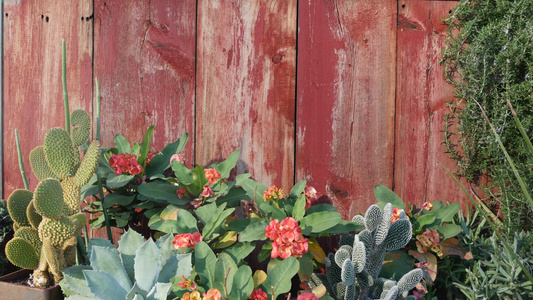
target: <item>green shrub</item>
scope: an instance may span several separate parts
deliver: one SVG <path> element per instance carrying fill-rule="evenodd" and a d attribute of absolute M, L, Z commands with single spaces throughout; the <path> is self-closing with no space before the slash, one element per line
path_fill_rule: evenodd
<path fill-rule="evenodd" d="M 533 157 L 528 154 L 520 134 L 513 121 L 508 102 L 512 103 L 527 133 L 533 130 L 533 33 L 533 0 L 463 1 L 455 7 L 446 22 L 449 27 L 447 44 L 443 52 L 443 63 L 445 67 L 447 79 L 454 85 L 456 96 L 459 100 L 450 103 L 450 112 L 446 117 L 445 144 L 452 158 L 458 162 L 459 174 L 474 183 L 479 183 L 483 176 L 490 178 L 489 183 L 485 188 L 486 196 L 499 202 L 496 207 L 500 207 L 508 233 L 525 226 L 530 227 L 527 221 L 532 212 L 527 206 L 518 184 L 476 102 L 482 106 L 491 122 L 497 129 L 502 141 L 526 178 L 533 178 Z M 457 134 L 458 144 L 452 142 L 454 134 Z M 529 189 L 533 189 L 533 182 L 529 182 Z"/>

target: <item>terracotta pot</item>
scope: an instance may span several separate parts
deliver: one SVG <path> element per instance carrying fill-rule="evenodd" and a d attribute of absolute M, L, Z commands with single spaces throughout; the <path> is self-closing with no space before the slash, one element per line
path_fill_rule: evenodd
<path fill-rule="evenodd" d="M 58 285 L 44 289 L 29 286 L 21 284 L 13 283 L 23 281 L 29 278 L 29 275 L 33 272 L 30 270 L 23 269 L 0 277 L 0 300 L 23 300 L 27 299 L 38 300 L 59 300 L 64 299 L 60 286 Z"/>

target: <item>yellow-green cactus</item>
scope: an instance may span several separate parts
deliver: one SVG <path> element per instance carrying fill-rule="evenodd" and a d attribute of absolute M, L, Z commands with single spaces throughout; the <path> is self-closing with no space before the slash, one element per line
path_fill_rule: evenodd
<path fill-rule="evenodd" d="M 82 162 L 77 147 L 86 141 L 90 132 L 89 119 L 88 114 L 77 110 L 71 116 L 73 128 L 71 137 L 63 128 L 52 128 L 45 136 L 44 145 L 36 148 L 30 153 L 30 163 L 36 176 L 40 181 L 34 192 L 23 190 L 16 190 L 10 196 L 7 202 L 8 210 L 14 221 L 15 236 L 6 246 L 6 255 L 13 264 L 23 268 L 34 270 L 33 278 L 35 286 L 46 287 L 57 282 L 62 276 L 62 270 L 75 264 L 77 238 L 86 222 L 86 215 L 80 212 L 80 188 L 88 182 L 95 170 L 100 153 L 99 142 L 93 141 L 90 145 Z"/>

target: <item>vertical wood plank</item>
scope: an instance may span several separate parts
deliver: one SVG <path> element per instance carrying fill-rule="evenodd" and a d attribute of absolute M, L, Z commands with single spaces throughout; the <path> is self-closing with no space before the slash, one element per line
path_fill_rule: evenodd
<path fill-rule="evenodd" d="M 215 1 L 199 0 L 198 4 L 197 101 L 197 139 L 196 158 L 198 164 L 206 165 L 215 160 L 220 161 L 236 149 L 240 149 L 241 156 L 236 168 L 238 173 L 250 172 L 255 179 L 267 185 L 275 184 L 289 190 L 294 181 L 294 154 L 296 43 L 296 0 L 280 1 Z"/>
<path fill-rule="evenodd" d="M 64 115 L 61 76 L 61 42 L 63 38 L 66 42 L 67 54 L 67 83 L 69 94 L 70 109 L 82 108 L 90 111 L 92 90 L 92 37 L 93 27 L 90 18 L 92 14 L 92 0 L 79 0 L 66 2 L 49 0 L 23 1 L 9 0 L 4 3 L 4 28 L 3 32 L 4 42 L 4 91 L 3 95 L 4 115 L 4 191 L 3 196 L 7 198 L 14 189 L 24 188 L 18 165 L 14 131 L 18 128 L 26 172 L 32 190 L 38 182 L 33 174 L 28 161 L 29 152 L 37 146 L 42 145 L 45 133 L 52 127 L 64 127 Z"/>
<path fill-rule="evenodd" d="M 184 151 L 185 157 L 192 160 L 194 140 L 195 45 L 196 4 L 194 0 L 181 1 L 165 0 L 152 1 L 148 0 L 119 1 L 96 0 L 95 5 L 95 30 L 94 35 L 95 57 L 94 74 L 99 80 L 101 92 L 101 108 L 102 142 L 109 147 L 114 146 L 113 137 L 117 134 L 122 134 L 131 142 L 141 142 L 148 127 L 155 125 L 150 151 L 159 151 L 167 144 L 174 141 L 187 131 L 190 135 L 190 139 Z"/>
<path fill-rule="evenodd" d="M 445 35 L 446 25 L 441 21 L 458 2 L 451 1 L 400 0 L 399 4 L 398 37 L 398 78 L 396 124 L 395 190 L 404 200 L 419 205 L 426 201 L 435 201 L 439 200 L 464 203 L 465 196 L 453 179 L 437 163 L 441 163 L 451 170 L 455 170 L 455 163 L 448 157 L 442 144 L 444 126 L 443 117 L 448 111 L 445 104 L 453 98 L 453 88 L 445 81 L 443 70 L 439 63 Z"/>
<path fill-rule="evenodd" d="M 394 138 L 394 124 L 396 24 L 396 1 L 390 1 L 312 1 L 299 1 L 297 128 L 296 180 L 305 179 L 320 192 L 329 196 L 345 218 L 350 218 L 357 213 L 364 212 L 369 205 L 374 203 L 373 186 L 383 184 L 391 188 L 392 182 Z"/>

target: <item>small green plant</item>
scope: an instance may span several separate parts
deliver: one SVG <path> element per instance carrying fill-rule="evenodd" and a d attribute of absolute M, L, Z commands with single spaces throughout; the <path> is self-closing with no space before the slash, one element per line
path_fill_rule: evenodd
<path fill-rule="evenodd" d="M 8 234 L 13 231 L 12 227 L 13 223 L 7 209 L 6 201 L 0 198 L 0 244 L 4 244 L 8 241 L 5 240 Z M 6 258 L 4 253 L 0 253 L 0 275 L 4 274 L 5 270 L 5 266 L 8 262 L 7 258 Z"/>
<path fill-rule="evenodd" d="M 14 222 L 14 238 L 6 244 L 6 257 L 15 265 L 22 268 L 34 270 L 33 279 L 35 286 L 44 287 L 55 284 L 62 276 L 61 270 L 76 263 L 76 252 L 77 238 L 85 224 L 86 216 L 80 212 L 80 191 L 82 186 L 87 183 L 94 172 L 99 154 L 99 143 L 95 140 L 89 145 L 83 160 L 80 159 L 79 147 L 86 142 L 89 135 L 90 118 L 84 110 L 74 110 L 70 117 L 73 128 L 70 135 L 63 128 L 53 128 L 49 130 L 44 139 L 44 146 L 36 147 L 30 154 L 30 162 L 33 172 L 40 181 L 34 191 L 20 189 L 13 192 L 7 200 L 7 207 L 10 215 Z"/>
<path fill-rule="evenodd" d="M 402 299 L 407 297 L 408 292 L 416 286 L 422 278 L 424 272 L 420 269 L 414 269 L 405 274 L 397 281 L 379 277 L 386 254 L 406 246 L 412 238 L 412 226 L 402 209 L 399 213 L 398 218 L 395 222 L 391 222 L 393 208 L 391 203 L 386 203 L 382 211 L 378 205 L 370 206 L 364 216 L 356 215 L 351 222 L 365 226 L 362 231 L 352 236 L 347 234 L 341 238 L 339 250 L 335 254 L 330 253 L 325 260 L 326 274 L 314 274 L 309 286 L 315 288 L 323 284 L 334 299 Z M 376 197 L 392 197 L 390 193 L 381 194 L 377 192 Z"/>
<path fill-rule="evenodd" d="M 150 239 L 145 241 L 141 234 L 129 229 L 118 239 L 118 249 L 106 239 L 90 239 L 90 266 L 73 266 L 63 271 L 64 277 L 60 284 L 67 299 L 99 299 L 103 300 L 132 299 L 139 299 L 166 300 L 172 290 L 171 278 L 178 276 L 190 276 L 192 270 L 191 255 L 179 253 L 172 244 L 173 240 L 173 234 L 165 235 L 155 242 Z"/>

